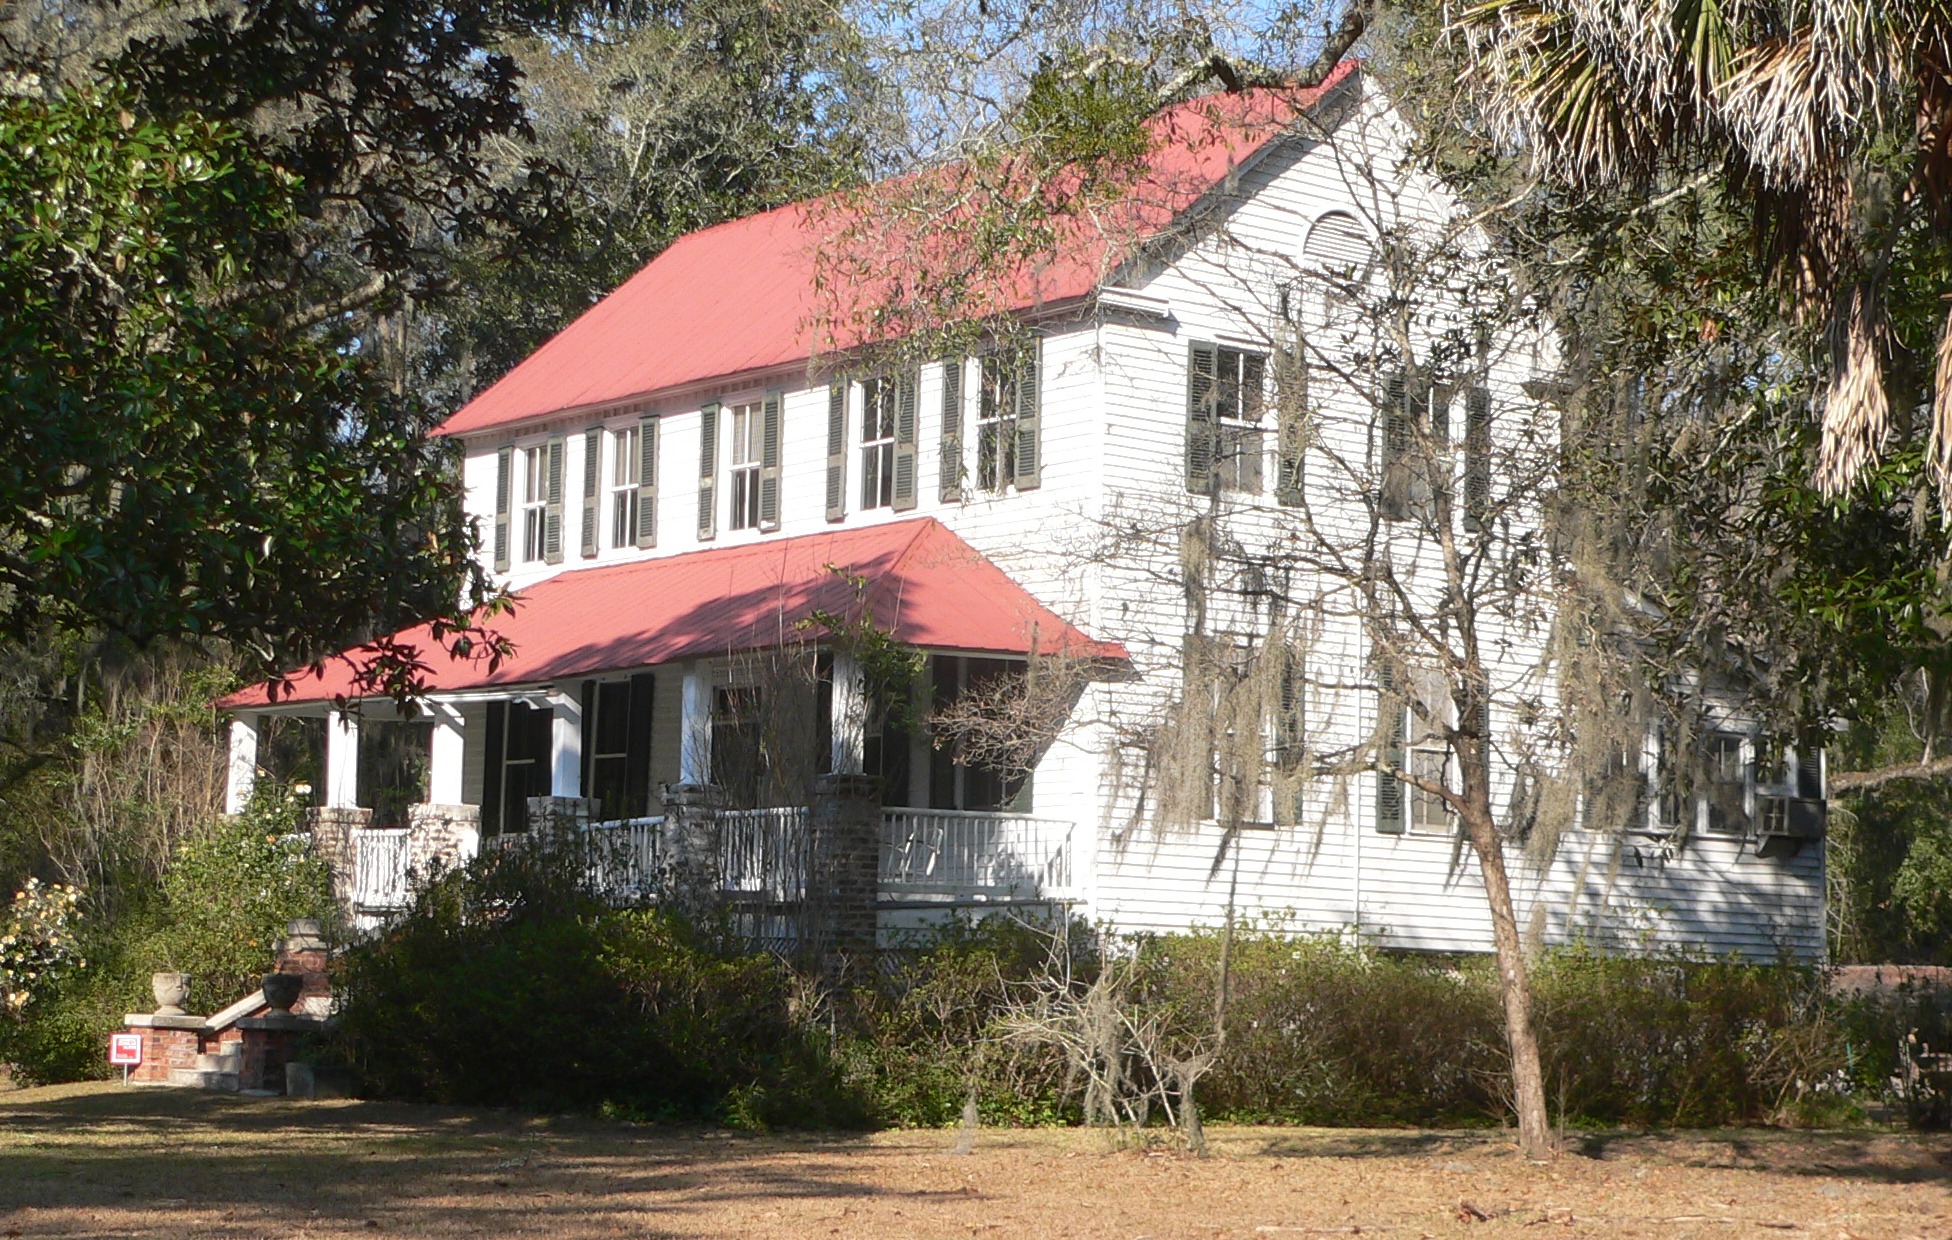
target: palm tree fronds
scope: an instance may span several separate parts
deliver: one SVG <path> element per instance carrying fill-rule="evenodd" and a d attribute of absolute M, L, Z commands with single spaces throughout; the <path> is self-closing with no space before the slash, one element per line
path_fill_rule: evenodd
<path fill-rule="evenodd" d="M 1941 512 L 1948 520 L 1952 520 L 1952 309 L 1948 309 L 1948 317 L 1937 346 L 1931 427 L 1927 456 L 1930 477 L 1939 499 Z"/>
<path fill-rule="evenodd" d="M 1838 303 L 1831 327 L 1833 367 L 1823 414 L 1821 438 L 1815 481 L 1821 493 L 1830 500 L 1842 496 L 1887 447 L 1891 434 L 1890 409 L 1885 390 L 1882 360 L 1887 331 L 1880 297 L 1869 282 L 1860 281 Z"/>

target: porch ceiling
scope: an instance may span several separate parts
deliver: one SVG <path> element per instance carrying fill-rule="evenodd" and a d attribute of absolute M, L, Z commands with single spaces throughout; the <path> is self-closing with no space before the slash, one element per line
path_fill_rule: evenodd
<path fill-rule="evenodd" d="M 485 662 L 445 659 L 426 625 L 402 631 L 395 640 L 415 646 L 434 668 L 426 679 L 430 692 L 446 692 L 556 681 L 584 675 L 769 649 L 821 636 L 809 623 L 814 612 L 865 617 L 906 644 L 934 649 L 1023 656 L 1032 650 L 1094 660 L 1126 660 L 1122 645 L 1092 639 L 1041 604 L 992 562 L 932 517 L 563 572 L 520 593 L 513 612 L 485 622 L 512 642 L 515 653 L 491 674 Z M 361 647 L 289 676 L 292 693 L 275 698 L 277 704 L 316 702 L 356 694 L 355 672 L 369 648 Z M 270 681 L 221 698 L 218 707 L 237 710 L 273 704 Z"/>

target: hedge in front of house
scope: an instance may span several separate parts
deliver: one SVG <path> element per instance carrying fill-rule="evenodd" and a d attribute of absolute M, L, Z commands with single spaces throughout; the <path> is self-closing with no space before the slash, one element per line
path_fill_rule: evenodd
<path fill-rule="evenodd" d="M 611 909 L 583 887 L 588 869 L 576 860 L 525 850 L 492 854 L 419 885 L 411 910 L 377 937 L 350 950 L 339 965 L 340 1021 L 332 1054 L 352 1066 L 372 1095 L 442 1103 L 593 1111 L 649 1119 L 853 1127 L 868 1123 L 868 1108 L 835 1065 L 827 1035 L 795 1010 L 796 978 L 775 958 L 725 951 L 721 940 L 656 909 Z"/>
<path fill-rule="evenodd" d="M 1124 1001 L 1156 1014 L 1169 1042 L 1188 1049 L 1210 1041 L 1223 936 L 1213 931 L 1099 943 L 1087 929 L 1026 926 L 1005 918 L 951 926 L 915 944 L 873 984 L 834 994 L 773 956 L 744 954 L 727 935 L 699 932 L 666 913 L 610 908 L 579 887 L 585 864 L 505 852 L 422 884 L 409 914 L 345 960 L 339 1048 L 377 1095 L 442 1102 L 599 1111 L 648 1118 L 768 1125 L 942 1124 L 954 1121 L 973 1092 L 985 1123 L 1073 1122 L 1078 1118 L 1077 1075 L 1057 1050 L 1004 1036 L 1008 1014 L 1058 961 L 1071 986 L 1089 986 L 1107 952 L 1121 953 Z M 1819 969 L 1720 961 L 1617 957 L 1573 950 L 1542 953 L 1533 966 L 1537 1022 L 1554 1116 L 1567 1124 L 1684 1126 L 1840 1120 L 1884 1089 L 1909 1029 L 1936 1042 L 1945 1019 L 1929 1002 L 1851 1003 L 1827 996 Z M 1487 960 L 1386 953 L 1336 937 L 1296 937 L 1250 928 L 1231 940 L 1223 1049 L 1197 1089 L 1208 1120 L 1357 1126 L 1498 1124 L 1507 1116 L 1508 1068 L 1495 978 Z"/>

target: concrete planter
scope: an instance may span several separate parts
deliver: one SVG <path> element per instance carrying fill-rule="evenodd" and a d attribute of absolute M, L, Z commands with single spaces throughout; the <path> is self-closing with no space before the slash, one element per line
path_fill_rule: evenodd
<path fill-rule="evenodd" d="M 156 1015 L 179 1016 L 185 1014 L 182 1005 L 188 999 L 192 978 L 191 974 L 181 972 L 165 971 L 152 974 L 152 993 L 157 1003 Z"/>
<path fill-rule="evenodd" d="M 261 976 L 261 988 L 266 1002 L 274 1011 L 289 1012 L 300 997 L 304 980 L 302 976 L 295 973 L 274 972 Z"/>

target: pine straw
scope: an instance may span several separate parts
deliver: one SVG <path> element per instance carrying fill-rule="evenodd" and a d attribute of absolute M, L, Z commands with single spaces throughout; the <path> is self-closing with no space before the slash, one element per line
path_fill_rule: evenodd
<path fill-rule="evenodd" d="M 1952 1138 L 1875 1132 L 1801 1133 L 1770 1131 L 1667 1135 L 1574 1134 L 1572 1153 L 1546 1165 L 1524 1163 L 1498 1133 L 1220 1128 L 1209 1132 L 1215 1156 L 1202 1160 L 1142 1148 L 1107 1154 L 1101 1134 L 1076 1130 L 982 1131 L 969 1158 L 954 1156 L 954 1131 L 756 1137 L 456 1110 L 356 1103 L 302 1103 L 140 1090 L 105 1084 L 0 1094 L 0 1236 L 345 1236 L 786 1237 L 1198 1237 L 1202 1240 L 1338 1235 L 1515 1237 L 1560 1236 L 1945 1236 L 1952 1220 L 1941 1167 L 1952 1158 Z"/>

